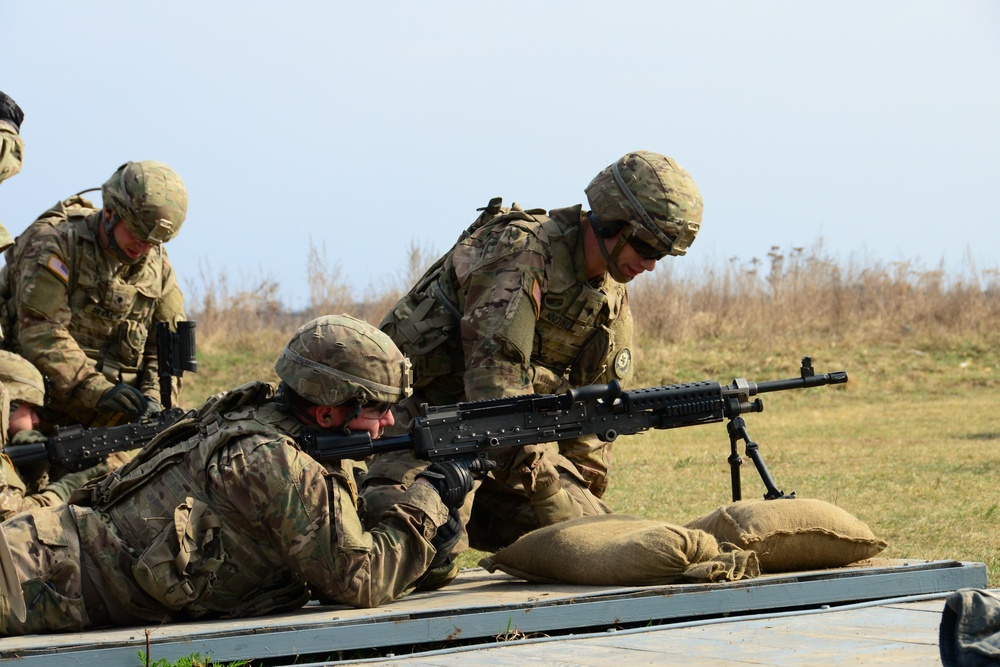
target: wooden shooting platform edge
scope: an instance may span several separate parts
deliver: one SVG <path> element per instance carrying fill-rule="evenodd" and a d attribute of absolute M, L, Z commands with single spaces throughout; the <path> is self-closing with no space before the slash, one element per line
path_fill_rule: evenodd
<path fill-rule="evenodd" d="M 137 652 L 146 648 L 148 629 L 151 660 L 174 660 L 197 652 L 220 662 L 313 655 L 331 656 L 356 649 L 399 646 L 404 653 L 412 646 L 492 638 L 512 632 L 557 635 L 638 624 L 721 618 L 794 609 L 820 608 L 908 596 L 949 593 L 960 588 L 986 588 L 987 572 L 985 564 L 943 560 L 938 561 L 873 559 L 842 568 L 770 575 L 735 582 L 626 587 L 531 584 L 504 574 L 491 574 L 479 568 L 465 569 L 453 584 L 435 592 L 417 593 L 378 609 L 362 609 L 311 604 L 295 612 L 255 618 L 177 623 L 154 627 L 114 628 L 87 632 L 0 638 L 0 665 L 59 667 L 138 665 Z"/>

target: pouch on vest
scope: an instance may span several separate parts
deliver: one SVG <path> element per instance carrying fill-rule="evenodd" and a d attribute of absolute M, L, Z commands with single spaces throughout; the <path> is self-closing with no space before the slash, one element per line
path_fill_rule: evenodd
<path fill-rule="evenodd" d="M 174 510 L 173 522 L 169 522 L 139 557 L 133 568 L 133 573 L 137 582 L 145 591 L 171 609 L 178 610 L 202 596 L 211 586 L 215 579 L 215 574 L 225 559 L 220 530 L 221 521 L 204 502 L 190 497 Z"/>

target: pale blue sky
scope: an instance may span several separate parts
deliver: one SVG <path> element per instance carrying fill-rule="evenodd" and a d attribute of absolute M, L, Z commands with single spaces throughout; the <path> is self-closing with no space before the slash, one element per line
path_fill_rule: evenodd
<path fill-rule="evenodd" d="M 199 284 L 201 270 L 249 281 L 266 274 L 279 281 L 286 304 L 306 305 L 309 244 L 324 248 L 359 292 L 401 272 L 411 243 L 443 253 L 492 195 L 545 209 L 585 203 L 583 189 L 596 172 L 628 150 L 645 149 L 672 155 L 694 176 L 707 203 L 702 232 L 685 258 L 666 260 L 691 266 L 765 256 L 771 246 L 810 246 L 822 236 L 826 249 L 841 258 L 964 268 L 968 254 L 982 267 L 996 267 L 1000 235 L 1000 3 L 984 0 L 692 2 L 609 0 L 482 2 L 259 2 L 237 1 L 71 2 L 0 0 L 4 58 L 0 86 L 25 109 L 26 163 L 22 174 L 0 187 L 0 218 L 15 235 L 56 200 L 102 182 L 125 160 L 161 159 L 182 174 L 190 193 L 189 221 L 167 249 L 187 291 Z"/>

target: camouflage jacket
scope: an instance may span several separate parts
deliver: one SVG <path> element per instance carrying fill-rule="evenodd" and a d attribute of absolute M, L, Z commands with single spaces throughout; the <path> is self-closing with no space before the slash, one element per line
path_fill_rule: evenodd
<path fill-rule="evenodd" d="M 435 405 L 536 392 L 547 393 L 618 377 L 625 384 L 631 379 L 632 322 L 626 287 L 606 275 L 587 280 L 581 232 L 584 215 L 580 206 L 550 211 L 524 210 L 489 208 L 383 320 L 381 326 L 414 362 L 414 389 Z"/>
<path fill-rule="evenodd" d="M 48 485 L 37 493 L 30 493 L 27 489 L 26 485 L 9 459 L 6 455 L 0 455 L 0 521 L 4 521 L 16 514 L 33 508 L 58 506 L 66 504 L 69 496 L 73 490 L 101 472 L 107 472 L 107 467 L 93 468 L 82 473 L 71 473 Z"/>
<path fill-rule="evenodd" d="M 375 606 L 404 595 L 423 574 L 435 553 L 430 541 L 448 514 L 436 492 L 428 485 L 414 485 L 400 503 L 385 513 L 370 532 L 364 531 L 356 509 L 356 489 L 350 460 L 321 464 L 300 450 L 295 440 L 302 426 L 271 398 L 273 386 L 263 383 L 253 383 L 210 399 L 198 414 L 164 431 L 129 463 L 73 497 L 72 503 L 91 507 L 76 511 L 82 548 L 96 563 L 107 586 L 133 617 L 159 621 L 185 618 L 250 616 L 299 607 L 311 598 L 363 607 Z"/>
<path fill-rule="evenodd" d="M 0 297 L 4 298 L 4 346 L 21 354 L 49 378 L 52 403 L 73 422 L 99 426 L 96 405 L 102 394 L 120 381 L 136 386 L 147 395 L 158 397 L 155 322 L 164 321 L 174 324 L 184 318 L 183 297 L 164 247 L 156 246 L 136 265 L 124 265 L 99 247 L 98 234 L 101 212 L 79 196 L 60 203 L 29 226 L 6 253 L 6 265 L 0 272 Z"/>

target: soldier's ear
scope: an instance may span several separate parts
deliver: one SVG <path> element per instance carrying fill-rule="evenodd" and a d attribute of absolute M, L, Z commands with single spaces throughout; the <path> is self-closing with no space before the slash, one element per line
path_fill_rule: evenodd
<path fill-rule="evenodd" d="M 326 429 L 339 427 L 343 425 L 346 414 L 346 410 L 341 406 L 313 406 L 310 411 L 318 426 Z"/>

